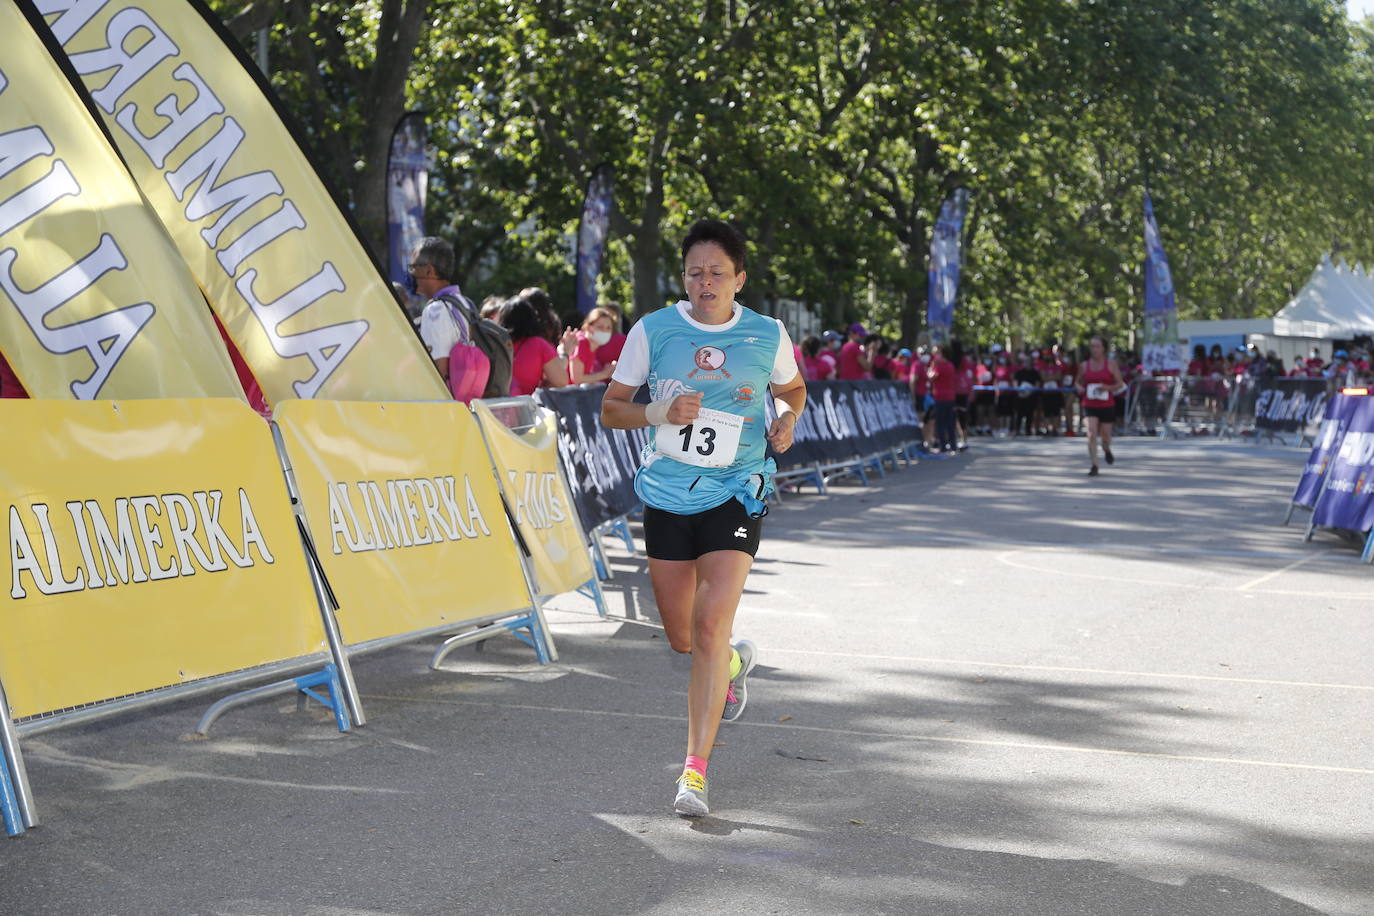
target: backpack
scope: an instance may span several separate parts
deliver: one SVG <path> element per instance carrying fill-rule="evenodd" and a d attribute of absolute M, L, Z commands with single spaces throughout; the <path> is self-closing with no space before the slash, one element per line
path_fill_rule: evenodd
<path fill-rule="evenodd" d="M 513 347 L 508 330 L 496 322 L 481 318 L 469 302 L 462 298 L 447 294 L 438 298 L 465 320 L 458 323 L 461 329 L 465 322 L 467 330 L 453 346 L 449 355 L 449 387 L 455 399 L 466 403 L 475 398 L 491 398 L 508 397 L 510 390 L 513 362 Z"/>

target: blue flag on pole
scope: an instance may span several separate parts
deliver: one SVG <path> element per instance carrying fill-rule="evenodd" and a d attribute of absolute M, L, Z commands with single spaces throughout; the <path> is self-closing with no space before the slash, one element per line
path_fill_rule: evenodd
<path fill-rule="evenodd" d="M 409 252 L 425 235 L 425 212 L 430 159 L 427 147 L 427 129 L 424 112 L 414 111 L 403 115 L 394 128 L 389 154 L 387 177 L 387 223 L 389 254 L 389 280 L 406 285 Z"/>
<path fill-rule="evenodd" d="M 931 344 L 946 344 L 949 340 L 961 269 L 963 225 L 968 206 L 969 193 L 965 188 L 959 188 L 943 202 L 932 237 L 928 281 L 927 325 Z"/>
<path fill-rule="evenodd" d="M 597 280 L 604 258 L 611 209 L 614 201 L 614 169 L 608 164 L 603 163 L 596 168 L 588 182 L 577 238 L 576 261 L 576 304 L 579 312 L 585 315 L 597 305 Z"/>
<path fill-rule="evenodd" d="M 1162 245 L 1148 189 L 1144 196 L 1144 215 L 1146 254 L 1145 269 L 1144 313 L 1145 324 L 1142 361 L 1147 372 L 1180 372 L 1184 367 L 1183 350 L 1178 338 L 1175 291 L 1169 266 Z"/>

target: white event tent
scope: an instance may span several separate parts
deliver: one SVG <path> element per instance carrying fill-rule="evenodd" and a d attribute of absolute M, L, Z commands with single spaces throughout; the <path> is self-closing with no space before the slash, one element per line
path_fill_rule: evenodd
<path fill-rule="evenodd" d="M 1333 340 L 1346 340 L 1363 335 L 1374 336 L 1374 279 L 1359 263 L 1352 267 L 1342 259 L 1335 263 L 1325 254 L 1301 290 L 1271 318 L 1179 322 L 1179 336 L 1188 342 L 1187 350 L 1200 343 L 1209 348 L 1214 343 L 1221 343 L 1224 350 L 1254 342 L 1263 350 L 1274 350 L 1287 361 L 1316 347 L 1329 359 Z"/>

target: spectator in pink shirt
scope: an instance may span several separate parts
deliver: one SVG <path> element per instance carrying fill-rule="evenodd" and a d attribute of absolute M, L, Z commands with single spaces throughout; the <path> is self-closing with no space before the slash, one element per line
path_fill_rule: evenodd
<path fill-rule="evenodd" d="M 909 384 L 912 362 L 912 351 L 907 348 L 901 348 L 898 352 L 897 356 L 893 359 L 891 369 L 894 379 Z"/>
<path fill-rule="evenodd" d="M 588 312 L 577 335 L 576 351 L 570 363 L 570 380 L 574 383 L 605 382 L 615 370 L 615 362 L 603 364 L 598 360 L 596 352 L 611 342 L 614 335 L 616 316 L 608 310 L 598 307 Z"/>
<path fill-rule="evenodd" d="M 838 378 L 848 380 L 869 378 L 872 366 L 870 357 L 862 344 L 868 334 L 862 324 L 854 323 L 848 327 L 848 341 L 840 348 L 838 364 Z"/>
<path fill-rule="evenodd" d="M 822 348 L 820 339 L 813 335 L 807 337 L 802 341 L 801 348 L 803 356 L 800 364 L 805 378 L 808 380 L 823 381 L 834 377 L 835 365 L 833 361 L 822 357 Z"/>
<path fill-rule="evenodd" d="M 618 303 L 612 302 L 607 302 L 599 306 L 602 310 L 610 313 L 613 319 L 612 334 L 608 342 L 596 348 L 594 354 L 596 361 L 599 365 L 606 366 L 616 362 L 619 358 L 627 337 L 622 331 L 624 323 L 622 310 Z"/>
<path fill-rule="evenodd" d="M 843 339 L 839 332 L 827 329 L 821 336 L 822 345 L 817 357 L 829 363 L 830 371 L 827 377 L 833 379 L 838 377 L 838 352 Z"/>
<path fill-rule="evenodd" d="M 954 453 L 957 448 L 955 421 L 955 407 L 958 370 L 945 356 L 944 347 L 937 345 L 931 347 L 931 361 L 927 371 L 931 395 L 934 405 L 937 445 L 947 453 Z"/>
<path fill-rule="evenodd" d="M 566 354 L 576 345 L 576 334 L 569 329 L 557 350 L 543 335 L 543 323 L 534 306 L 522 296 L 517 296 L 505 302 L 498 313 L 498 322 L 509 330 L 514 350 L 513 355 L 511 396 L 529 395 L 541 387 L 561 387 L 568 384 L 568 371 Z"/>

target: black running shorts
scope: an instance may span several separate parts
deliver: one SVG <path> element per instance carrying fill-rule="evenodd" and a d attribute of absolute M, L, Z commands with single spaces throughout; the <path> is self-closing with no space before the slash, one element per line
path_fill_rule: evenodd
<path fill-rule="evenodd" d="M 1114 424 L 1117 419 L 1116 406 L 1109 406 L 1107 407 L 1084 407 L 1083 411 L 1086 416 L 1096 418 L 1102 423 Z"/>
<path fill-rule="evenodd" d="M 762 518 L 751 518 L 739 500 L 731 498 L 724 504 L 696 514 L 682 515 L 646 506 L 644 510 L 644 529 L 647 555 L 652 559 L 694 561 L 706 553 L 723 550 L 738 550 L 755 557 L 760 541 Z"/>

